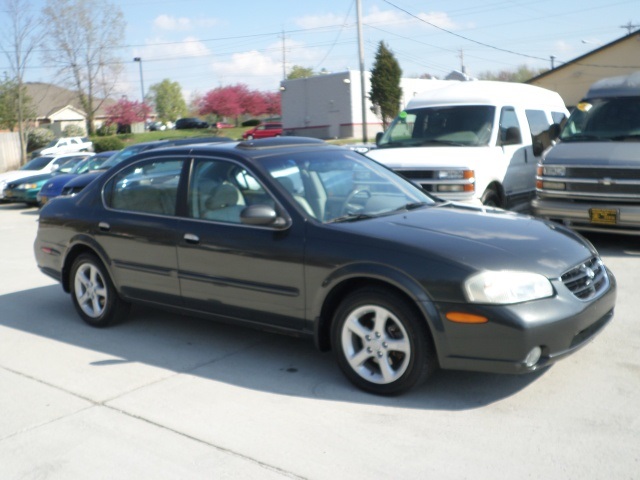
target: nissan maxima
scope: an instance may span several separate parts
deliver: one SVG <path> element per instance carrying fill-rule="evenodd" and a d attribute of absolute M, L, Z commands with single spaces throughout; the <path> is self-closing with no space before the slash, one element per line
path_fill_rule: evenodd
<path fill-rule="evenodd" d="M 131 304 L 147 304 L 182 314 L 198 316 L 312 338 L 320 351 L 332 350 L 345 376 L 360 389 L 383 395 L 397 394 L 424 382 L 437 367 L 500 373 L 524 373 L 539 370 L 583 347 L 613 319 L 617 283 L 593 246 L 578 234 L 559 225 L 499 209 L 458 205 L 430 196 L 420 188 L 360 153 L 313 139 L 284 137 L 262 140 L 150 150 L 134 156 L 109 169 L 74 197 L 61 198 L 42 207 L 34 250 L 39 269 L 60 282 L 81 318 L 91 326 L 105 327 L 126 318 Z"/>

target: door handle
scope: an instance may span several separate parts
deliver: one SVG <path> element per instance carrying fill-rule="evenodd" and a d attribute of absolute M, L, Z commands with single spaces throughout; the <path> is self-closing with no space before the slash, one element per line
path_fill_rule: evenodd
<path fill-rule="evenodd" d="M 186 242 L 190 244 L 199 244 L 200 242 L 200 240 L 198 236 L 194 234 L 188 233 L 186 233 L 183 237 Z"/>
<path fill-rule="evenodd" d="M 105 231 L 106 232 L 110 231 L 110 224 L 109 224 L 106 222 L 99 222 L 98 227 L 101 231 Z"/>

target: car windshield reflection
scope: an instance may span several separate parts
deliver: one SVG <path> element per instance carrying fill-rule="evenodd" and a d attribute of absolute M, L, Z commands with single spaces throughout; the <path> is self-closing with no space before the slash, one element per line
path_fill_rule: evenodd
<path fill-rule="evenodd" d="M 263 164 L 271 175 L 303 210 L 312 217 L 325 223 L 360 220 L 427 205 L 432 205 L 436 202 L 419 188 L 380 165 L 360 155 L 347 151 L 337 158 L 334 151 L 329 155 L 316 153 L 287 159 L 279 158 L 265 159 Z"/>

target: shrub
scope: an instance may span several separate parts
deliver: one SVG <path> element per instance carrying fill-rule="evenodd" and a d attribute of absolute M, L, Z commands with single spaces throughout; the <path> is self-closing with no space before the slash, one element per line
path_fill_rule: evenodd
<path fill-rule="evenodd" d="M 93 138 L 93 146 L 96 153 L 113 150 L 119 150 L 125 147 L 124 142 L 120 139 L 114 136 L 109 136 L 107 137 Z"/>
<path fill-rule="evenodd" d="M 109 125 L 103 124 L 97 129 L 96 134 L 99 136 L 108 136 L 116 134 L 117 126 L 118 125 L 112 124 Z"/>
<path fill-rule="evenodd" d="M 258 125 L 262 122 L 258 119 L 252 119 L 245 121 L 240 124 L 244 127 L 253 127 Z"/>
<path fill-rule="evenodd" d="M 28 134 L 28 140 L 27 147 L 28 151 L 32 151 L 41 148 L 45 146 L 50 142 L 56 138 L 53 132 L 45 128 L 36 128 L 29 131 Z"/>
<path fill-rule="evenodd" d="M 62 130 L 62 135 L 65 137 L 81 137 L 85 136 L 85 129 L 77 125 L 69 125 Z"/>

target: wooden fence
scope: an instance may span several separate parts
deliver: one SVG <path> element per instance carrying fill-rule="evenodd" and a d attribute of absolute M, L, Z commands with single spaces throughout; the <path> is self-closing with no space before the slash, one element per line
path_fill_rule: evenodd
<path fill-rule="evenodd" d="M 16 132 L 5 132 L 0 134 L 0 173 L 11 170 L 19 169 L 20 165 L 20 145 L 19 134 Z"/>

